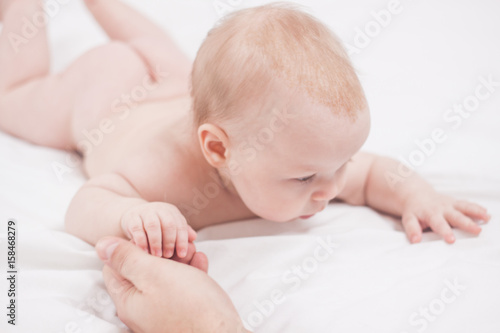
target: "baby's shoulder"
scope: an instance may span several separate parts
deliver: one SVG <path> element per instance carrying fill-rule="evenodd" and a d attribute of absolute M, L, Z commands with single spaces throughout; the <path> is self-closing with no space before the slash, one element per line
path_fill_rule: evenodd
<path fill-rule="evenodd" d="M 188 179 L 189 163 L 189 159 L 171 144 L 163 142 L 156 141 L 142 147 L 128 157 L 124 163 L 117 168 L 117 172 L 127 178 L 144 199 L 151 201 L 165 201 L 165 189 L 170 188 L 178 188 Z"/>
<path fill-rule="evenodd" d="M 189 111 L 189 101 L 179 99 L 175 101 L 143 104 L 123 119 L 123 125 L 115 130 L 100 149 L 102 154 L 89 156 L 100 167 L 99 172 L 115 172 L 121 174 L 130 182 L 143 198 L 149 201 L 165 201 L 166 191 L 182 191 L 186 188 L 193 188 L 196 184 L 196 175 L 198 166 L 200 150 L 197 140 L 187 140 L 183 139 L 186 135 L 183 125 L 190 116 Z"/>

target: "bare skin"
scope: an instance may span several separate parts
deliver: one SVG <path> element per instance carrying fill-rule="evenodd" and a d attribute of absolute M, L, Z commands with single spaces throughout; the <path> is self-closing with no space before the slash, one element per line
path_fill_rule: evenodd
<path fill-rule="evenodd" d="M 228 296 L 221 287 L 206 274 L 187 265 L 183 265 L 171 260 L 164 260 L 148 255 L 122 239 L 114 237 L 105 237 L 97 243 L 96 250 L 99 256 L 104 262 L 103 275 L 105 284 L 116 306 L 117 314 L 122 321 L 136 333 L 147 332 L 178 332 L 185 333 L 189 332 L 204 333 L 250 333 L 244 327 L 233 304 Z"/>
<path fill-rule="evenodd" d="M 366 205 L 383 212 L 401 217 L 407 235 L 411 242 L 420 242 L 422 230 L 430 228 L 450 243 L 455 242 L 451 226 L 476 234 L 482 230 L 472 219 L 490 220 L 486 209 L 476 204 L 453 199 L 435 192 L 430 185 L 416 175 L 405 176 L 395 187 L 384 179 L 387 172 L 398 173 L 399 162 L 359 151 L 369 132 L 370 120 L 368 110 L 360 110 L 356 120 L 334 116 L 329 109 L 316 103 L 306 94 L 299 92 L 291 96 L 284 84 L 275 87 L 273 94 L 290 101 L 278 107 L 279 118 L 243 119 L 259 131 L 279 123 L 270 144 L 257 143 L 253 135 L 241 136 L 230 125 L 207 123 L 197 127 L 191 122 L 188 88 L 191 63 L 162 30 L 128 7 L 116 0 L 86 0 L 87 6 L 112 41 L 84 54 L 67 69 L 56 75 L 48 75 L 49 57 L 45 29 L 41 28 L 27 43 L 13 43 L 9 32 L 20 32 L 22 19 L 40 11 L 40 4 L 34 0 L 17 0 L 1 4 L 4 27 L 0 39 L 0 116 L 0 129 L 36 144 L 62 149 L 77 150 L 83 154 L 85 170 L 89 179 L 72 200 L 66 216 L 66 230 L 94 245 L 102 236 L 112 235 L 130 239 L 138 246 L 156 256 L 186 258 L 189 245 L 197 237 L 194 231 L 209 225 L 259 216 L 277 222 L 284 222 L 318 213 L 334 198 L 355 205 Z M 249 150 L 238 149 L 250 143 L 255 152 L 250 159 Z M 307 115 L 300 110 L 311 110 Z"/>

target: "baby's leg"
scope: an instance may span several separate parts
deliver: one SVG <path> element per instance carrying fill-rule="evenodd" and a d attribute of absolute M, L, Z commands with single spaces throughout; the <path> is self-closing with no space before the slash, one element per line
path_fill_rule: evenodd
<path fill-rule="evenodd" d="M 34 143 L 62 149 L 75 149 L 82 136 L 82 130 L 92 128 L 99 119 L 109 112 L 115 100 L 149 78 L 149 71 L 142 57 L 128 45 L 120 42 L 114 42 L 87 52 L 60 74 L 48 75 L 48 53 L 45 29 L 40 28 L 37 34 L 17 49 L 12 46 L 11 37 L 13 33 L 19 34 L 24 18 L 32 18 L 34 13 L 41 10 L 38 0 L 15 0 L 3 13 L 3 27 L 0 37 L 0 98 L 0 129 Z"/>
<path fill-rule="evenodd" d="M 23 37 L 22 32 L 22 28 L 24 24 L 23 18 L 31 18 L 33 15 L 41 10 L 41 0 L 0 0 L 0 20 L 3 21 L 3 30 L 0 36 L 0 91 L 4 91 L 21 83 L 37 77 L 42 77 L 48 74 L 49 70 L 49 58 L 47 38 L 44 27 L 39 28 L 38 33 L 33 33 L 29 35 L 29 39 Z"/>
<path fill-rule="evenodd" d="M 49 59 L 47 39 L 45 27 L 37 27 L 37 31 L 29 29 L 29 34 L 23 34 L 23 27 L 26 21 L 31 19 L 34 14 L 41 12 L 42 8 L 41 1 L 37 0 L 0 0 L 0 19 L 2 19 L 3 26 L 0 37 L 0 129 L 22 138 L 42 144 L 52 145 L 54 141 L 67 141 L 67 133 L 61 124 L 66 122 L 68 115 L 62 110 L 54 110 L 50 113 L 43 111 L 44 107 L 40 100 L 42 93 L 33 93 L 33 90 L 48 90 L 47 84 L 39 89 L 36 88 L 49 72 Z M 45 132 L 50 133 L 49 138 L 39 139 Z"/>
<path fill-rule="evenodd" d="M 178 86 L 188 87 L 192 63 L 165 31 L 135 10 L 118 0 L 84 0 L 88 8 L 98 22 L 107 34 L 110 39 L 125 42 L 135 49 L 145 60 L 153 77 L 155 77 L 154 73 L 158 67 L 164 72 L 168 72 L 173 79 L 168 81 L 173 82 Z M 166 91 L 175 90 L 173 86 Z"/>
<path fill-rule="evenodd" d="M 138 12 L 118 0 L 85 0 L 87 7 L 91 12 L 95 18 L 111 39 L 127 42 L 146 36 L 157 38 L 165 38 L 165 34 L 163 30 Z"/>

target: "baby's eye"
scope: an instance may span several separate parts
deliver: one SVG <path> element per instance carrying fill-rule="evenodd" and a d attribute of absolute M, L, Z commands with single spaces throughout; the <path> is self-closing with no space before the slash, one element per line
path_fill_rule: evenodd
<path fill-rule="evenodd" d="M 299 182 L 304 184 L 305 183 L 309 183 L 313 179 L 315 175 L 313 173 L 313 175 L 306 177 L 300 178 L 296 178 L 297 182 L 298 180 Z"/>

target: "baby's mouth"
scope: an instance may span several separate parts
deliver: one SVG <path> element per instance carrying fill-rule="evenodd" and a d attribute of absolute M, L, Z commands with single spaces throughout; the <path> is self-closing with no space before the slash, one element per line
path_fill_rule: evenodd
<path fill-rule="evenodd" d="M 308 215 L 299 216 L 299 218 L 303 219 L 307 219 L 312 217 L 316 214 L 322 211 L 326 208 L 326 204 L 323 208 L 319 209 L 316 213 Z"/>

